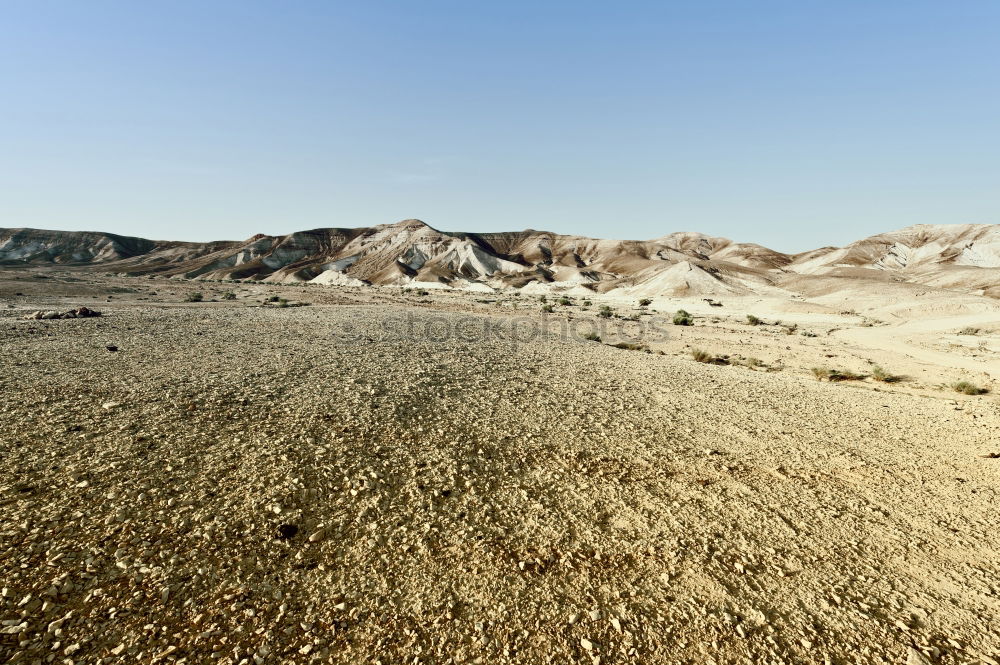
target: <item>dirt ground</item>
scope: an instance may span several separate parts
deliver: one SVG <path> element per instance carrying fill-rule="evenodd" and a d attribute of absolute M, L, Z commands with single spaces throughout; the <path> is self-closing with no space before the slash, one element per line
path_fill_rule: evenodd
<path fill-rule="evenodd" d="M 431 289 L 304 287 L 117 277 L 83 272 L 6 270 L 0 281 L 0 662 L 61 663 L 1000 663 L 1000 536 L 1000 425 L 995 380 L 1000 374 L 1000 303 L 970 296 L 903 301 L 832 294 L 807 300 L 655 298 L 647 306 L 623 299 L 455 292 Z M 97 318 L 24 320 L 33 311 L 67 311 L 80 305 L 103 311 Z M 991 392 L 967 396 L 951 388 L 959 380 Z M 678 308 L 691 313 L 693 326 L 672 325 Z"/>

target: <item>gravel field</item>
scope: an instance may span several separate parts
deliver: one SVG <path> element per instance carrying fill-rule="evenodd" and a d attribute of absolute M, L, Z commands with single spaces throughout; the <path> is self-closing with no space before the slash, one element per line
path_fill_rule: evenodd
<path fill-rule="evenodd" d="M 272 309 L 220 303 L 181 305 L 86 303 L 104 311 L 101 318 L 43 321 L 0 318 L 0 661 L 14 663 L 823 663 L 1000 663 L 1000 458 L 1000 419 L 994 398 L 945 398 L 819 382 L 796 374 L 700 364 L 682 356 L 641 353 L 552 334 L 519 341 L 509 319 L 426 305 L 341 299 L 342 303 Z"/>

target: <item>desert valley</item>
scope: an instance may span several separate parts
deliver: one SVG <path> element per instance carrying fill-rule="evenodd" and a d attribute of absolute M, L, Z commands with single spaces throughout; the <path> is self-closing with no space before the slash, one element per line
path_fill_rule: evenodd
<path fill-rule="evenodd" d="M 14 663 L 697 663 L 1000 663 L 1000 410 L 1000 225 L 917 226 L 795 255 L 693 233 L 675 233 L 647 241 L 603 240 L 533 231 L 484 234 L 441 232 L 416 219 L 368 228 L 327 229 L 212 243 L 157 241 L 98 233 L 0 229 L 0 661 Z"/>

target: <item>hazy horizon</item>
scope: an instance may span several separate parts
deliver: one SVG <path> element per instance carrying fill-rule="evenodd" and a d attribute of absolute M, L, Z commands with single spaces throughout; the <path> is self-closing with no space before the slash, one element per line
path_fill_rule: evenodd
<path fill-rule="evenodd" d="M 166 240 L 239 240 L 257 233 L 276 235 L 313 228 L 372 226 L 416 217 L 441 230 L 479 232 L 533 229 L 602 238 L 647 239 L 682 230 L 752 242 L 789 253 L 852 241 L 914 224 L 1000 223 L 1000 40 L 1000 5 L 995 3 L 853 2 L 819 5 L 788 2 L 633 3 L 616 9 L 596 3 L 302 2 L 291 6 L 271 2 L 79 3 L 57 0 L 6 4 L 0 64 L 7 103 L 0 110 L 0 226 L 99 231 Z"/>

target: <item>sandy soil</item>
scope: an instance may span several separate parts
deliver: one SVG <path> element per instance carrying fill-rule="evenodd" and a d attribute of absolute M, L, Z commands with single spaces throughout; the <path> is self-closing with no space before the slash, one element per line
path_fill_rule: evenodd
<path fill-rule="evenodd" d="M 0 274 L 0 621 L 0 661 L 28 663 L 987 663 L 1000 663 L 1000 539 L 997 535 L 1000 423 L 995 395 L 962 396 L 948 387 L 960 378 L 996 389 L 999 316 L 995 301 L 868 303 L 854 311 L 826 301 L 726 300 L 720 308 L 699 300 L 657 299 L 646 309 L 634 302 L 575 299 L 543 316 L 537 296 L 185 282 L 10 271 Z M 897 383 L 815 381 L 811 367 L 839 368 L 868 375 L 875 364 L 905 378 Z M 82 304 L 105 312 L 95 319 L 24 321 L 23 314 L 40 309 L 68 310 Z M 729 366 L 694 362 L 692 347 L 728 357 Z M 696 316 L 693 327 L 668 324 L 680 306 Z M 309 307 L 261 305 L 273 296 Z M 217 302 L 183 303 L 194 290 Z M 610 319 L 596 317 L 602 303 L 614 308 Z M 651 351 L 614 348 L 622 340 Z"/>

